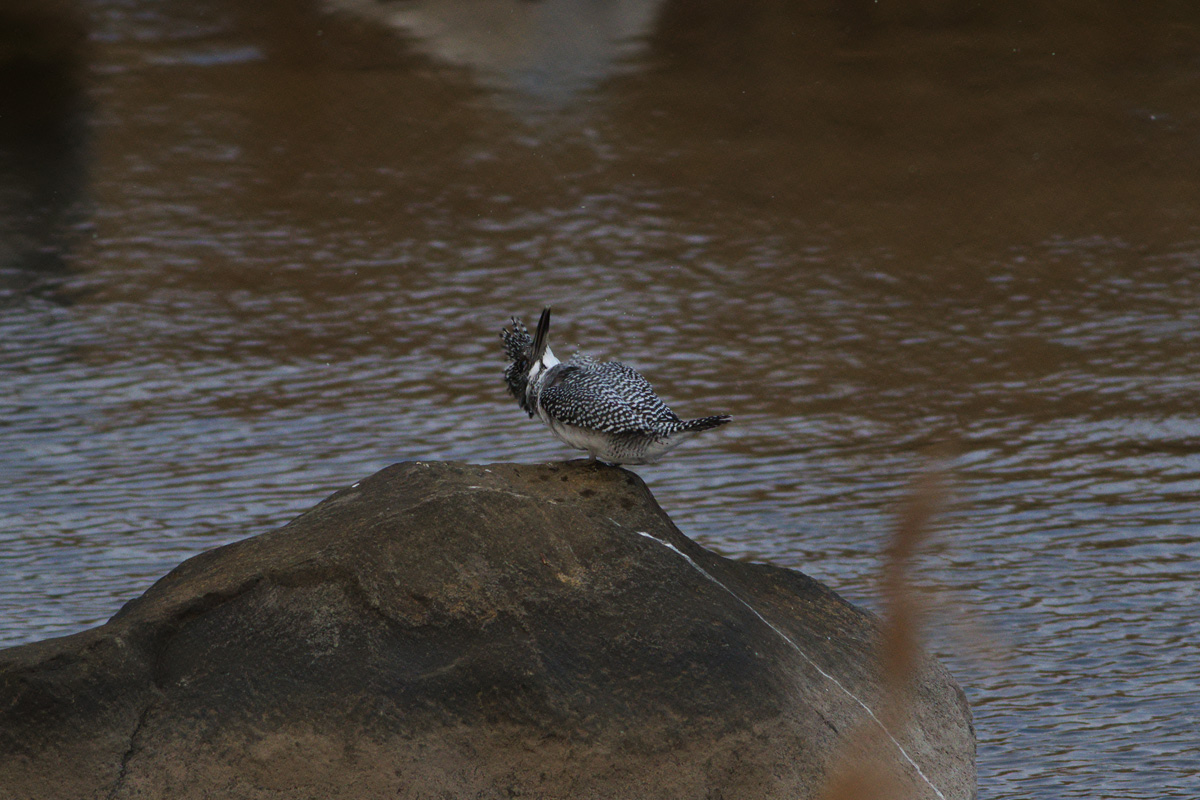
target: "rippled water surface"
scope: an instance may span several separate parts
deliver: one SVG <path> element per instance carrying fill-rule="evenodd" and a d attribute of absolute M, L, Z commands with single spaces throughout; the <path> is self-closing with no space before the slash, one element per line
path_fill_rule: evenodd
<path fill-rule="evenodd" d="M 948 2 L 902 12 L 867 3 L 483 2 L 465 16 L 453 2 L 60 0 L 0 8 L 0 30 L 22 31 L 0 54 L 0 374 L 0 646 L 27 642 L 95 626 L 185 557 L 281 525 L 334 490 L 405 458 L 535 462 L 571 457 L 505 396 L 498 328 L 554 304 L 553 347 L 635 364 L 681 414 L 732 413 L 735 424 L 686 445 L 663 464 L 637 469 L 684 532 L 724 553 L 798 568 L 873 606 L 882 548 L 900 502 L 931 453 L 949 453 L 955 488 L 919 571 L 933 608 L 929 643 L 965 687 L 975 712 L 982 798 L 1200 797 L 1200 406 L 1200 108 L 1200 15 L 1183 4 L 1130 15 L 1116 2 L 967 12 Z"/>

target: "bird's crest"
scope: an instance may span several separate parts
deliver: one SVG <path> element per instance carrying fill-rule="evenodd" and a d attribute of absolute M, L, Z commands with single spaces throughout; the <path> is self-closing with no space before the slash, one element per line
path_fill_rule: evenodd
<path fill-rule="evenodd" d="M 506 354 L 510 362 L 503 373 L 509 391 L 527 413 L 532 416 L 534 412 L 530 409 L 526 396 L 530 363 L 529 356 L 532 340 L 523 322 L 514 316 L 511 329 L 505 328 L 501 332 Z"/>
<path fill-rule="evenodd" d="M 516 398 L 523 409 L 532 417 L 535 413 L 528 396 L 528 389 L 531 372 L 536 365 L 540 371 L 541 361 L 547 352 L 550 315 L 550 307 L 545 307 L 542 312 L 534 337 L 530 337 L 528 330 L 520 319 L 512 317 L 512 327 L 501 331 L 506 354 L 511 363 L 506 367 L 504 375 L 509 391 Z"/>

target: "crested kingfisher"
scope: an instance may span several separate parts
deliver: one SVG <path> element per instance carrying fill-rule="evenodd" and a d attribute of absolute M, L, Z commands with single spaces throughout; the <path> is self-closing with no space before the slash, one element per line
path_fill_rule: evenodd
<path fill-rule="evenodd" d="M 532 338 L 519 318 L 513 317 L 511 329 L 503 329 L 501 334 L 509 364 L 503 373 L 510 392 L 530 417 L 538 416 L 555 437 L 574 448 L 587 451 L 592 458 L 614 464 L 651 464 L 694 434 L 727 424 L 731 419 L 727 414 L 682 421 L 655 393 L 648 381 L 630 366 L 617 362 L 599 362 L 578 353 L 566 362 L 559 362 L 547 345 L 551 308 L 545 307 Z"/>

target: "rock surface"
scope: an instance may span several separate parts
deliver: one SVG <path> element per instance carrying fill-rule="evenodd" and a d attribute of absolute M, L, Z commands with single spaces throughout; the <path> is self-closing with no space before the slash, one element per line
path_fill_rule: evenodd
<path fill-rule="evenodd" d="M 878 631 L 875 620 L 800 572 L 721 559 L 680 534 L 637 476 L 615 467 L 571 462 L 540 466 L 409 463 L 394 466 L 336 494 L 279 530 L 209 551 L 184 562 L 99 629 L 0 651 L 0 795 L 6 798 L 570 798 L 628 800 L 715 798 L 758 800 L 816 797 L 832 765 L 873 757 L 887 765 L 905 798 L 974 798 L 974 736 L 964 696 L 942 666 L 924 658 L 906 723 L 866 748 L 854 732 L 880 726 L 867 711 L 883 704 L 873 656 Z"/>

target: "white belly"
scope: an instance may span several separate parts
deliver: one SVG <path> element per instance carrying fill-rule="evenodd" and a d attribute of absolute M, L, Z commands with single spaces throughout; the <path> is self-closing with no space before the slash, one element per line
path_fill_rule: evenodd
<path fill-rule="evenodd" d="M 550 419 L 547 423 L 552 433 L 559 439 L 573 448 L 587 451 L 592 456 L 609 462 L 614 454 L 610 450 L 611 437 L 600 433 Z"/>
<path fill-rule="evenodd" d="M 539 417 L 547 424 L 554 436 L 573 448 L 586 451 L 594 458 L 613 464 L 644 464 L 653 463 L 690 436 L 692 432 L 681 432 L 668 437 L 626 437 L 614 436 L 563 423 L 543 414 L 539 408 Z"/>

